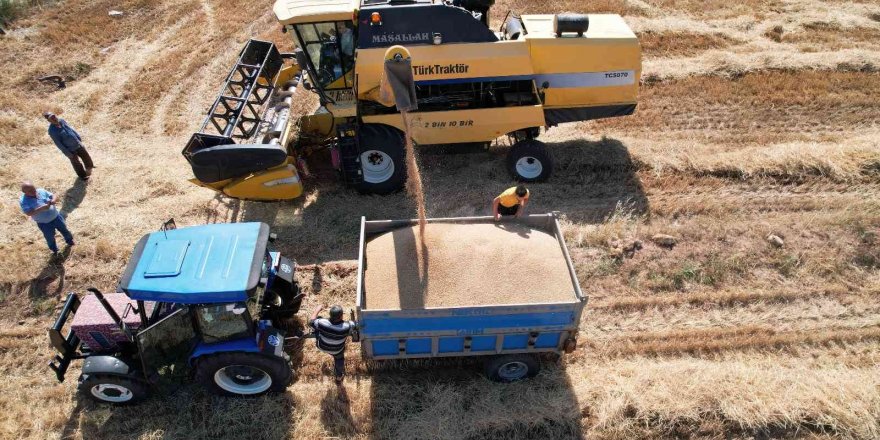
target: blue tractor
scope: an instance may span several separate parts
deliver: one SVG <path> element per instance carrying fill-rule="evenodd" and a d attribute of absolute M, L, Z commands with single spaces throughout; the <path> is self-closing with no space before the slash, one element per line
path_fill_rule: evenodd
<path fill-rule="evenodd" d="M 169 226 L 140 239 L 123 274 L 118 293 L 103 294 L 92 287 L 83 297 L 70 293 L 58 318 L 49 331 L 49 339 L 59 354 L 48 364 L 62 382 L 72 360 L 84 359 L 79 382 L 79 390 L 97 401 L 118 404 L 136 403 L 152 393 L 170 391 L 192 378 L 212 392 L 223 395 L 248 396 L 284 390 L 292 378 L 289 356 L 283 351 L 285 339 L 284 321 L 299 311 L 303 296 L 294 277 L 295 263 L 268 248 L 273 237 L 264 223 L 238 223 L 205 225 L 177 229 Z"/>

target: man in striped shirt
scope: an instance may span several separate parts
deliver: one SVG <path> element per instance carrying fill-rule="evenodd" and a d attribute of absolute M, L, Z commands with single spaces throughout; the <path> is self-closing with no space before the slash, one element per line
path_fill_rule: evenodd
<path fill-rule="evenodd" d="M 308 324 L 314 329 L 316 335 L 317 347 L 322 351 L 333 356 L 334 360 L 335 383 L 342 384 L 345 369 L 344 352 L 347 339 L 355 328 L 355 323 L 352 321 L 347 321 L 343 320 L 343 311 L 342 307 L 335 305 L 330 308 L 329 315 L 329 319 L 318 316 L 324 308 L 323 304 L 315 309 Z"/>

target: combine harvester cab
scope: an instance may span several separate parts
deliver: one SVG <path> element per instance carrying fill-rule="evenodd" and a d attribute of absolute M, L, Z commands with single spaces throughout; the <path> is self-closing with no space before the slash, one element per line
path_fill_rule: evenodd
<path fill-rule="evenodd" d="M 303 192 L 297 166 L 317 150 L 329 149 L 332 165 L 347 183 L 366 193 L 385 194 L 401 189 L 406 179 L 403 134 L 407 127 L 416 144 L 488 143 L 499 137 L 508 136 L 513 145 L 507 156 L 507 168 L 513 177 L 522 181 L 544 181 L 552 174 L 553 160 L 545 144 L 536 139 L 542 130 L 559 124 L 632 114 L 635 110 L 641 67 L 641 50 L 636 36 L 618 14 L 509 15 L 497 32 L 488 26 L 488 13 L 495 0 L 461 0 L 456 2 L 364 0 L 276 0 L 273 12 L 297 48 L 293 54 L 280 54 L 271 42 L 249 41 L 199 131 L 193 135 L 184 152 L 197 178 L 193 182 L 239 198 L 264 200 L 296 198 Z M 383 87 L 385 52 L 394 45 L 404 46 L 411 55 L 418 110 L 412 112 L 408 128 Z M 318 112 L 292 121 L 289 109 L 299 82 L 321 98 Z"/>
<path fill-rule="evenodd" d="M 121 292 L 104 294 L 92 287 L 84 297 L 69 294 L 60 315 L 48 332 L 51 343 L 58 353 L 49 364 L 59 381 L 63 381 L 71 362 L 76 359 L 85 359 L 79 381 L 79 390 L 97 401 L 118 404 L 132 404 L 155 392 L 168 392 L 193 377 L 212 392 L 223 395 L 246 396 L 284 390 L 293 375 L 284 348 L 283 320 L 296 314 L 303 298 L 293 276 L 294 262 L 266 249 L 270 238 L 268 226 L 259 222 L 198 226 L 148 234 L 138 242 L 120 284 Z"/>

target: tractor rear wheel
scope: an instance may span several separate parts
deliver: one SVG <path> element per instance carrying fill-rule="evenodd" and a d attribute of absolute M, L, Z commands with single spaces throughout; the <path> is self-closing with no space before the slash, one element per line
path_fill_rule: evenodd
<path fill-rule="evenodd" d="M 514 179 L 524 182 L 541 182 L 547 180 L 553 172 L 553 163 L 552 158 L 546 146 L 543 142 L 533 139 L 525 139 L 514 144 L 508 153 L 506 160 L 508 170 Z"/>
<path fill-rule="evenodd" d="M 485 374 L 492 380 L 500 382 L 511 382 L 527 378 L 534 377 L 540 371 L 540 363 L 535 356 L 527 354 L 512 354 L 493 357 L 487 360 L 485 364 Z"/>
<path fill-rule="evenodd" d="M 218 395 L 235 396 L 255 396 L 271 392 L 282 392 L 290 382 L 292 376 L 292 372 L 288 363 L 282 359 L 257 353 L 229 352 L 206 356 L 197 361 L 196 380 L 210 391 Z"/>
<path fill-rule="evenodd" d="M 137 380 L 120 376 L 106 375 L 88 375 L 79 385 L 79 389 L 95 401 L 103 403 L 111 403 L 117 405 L 128 405 L 136 403 L 146 398 L 149 394 L 147 385 Z"/>
<path fill-rule="evenodd" d="M 360 127 L 358 134 L 359 138 L 360 160 L 363 180 L 357 189 L 363 193 L 384 195 L 398 191 L 403 188 L 406 180 L 405 150 L 405 142 L 403 133 L 393 127 L 377 124 L 366 124 Z"/>

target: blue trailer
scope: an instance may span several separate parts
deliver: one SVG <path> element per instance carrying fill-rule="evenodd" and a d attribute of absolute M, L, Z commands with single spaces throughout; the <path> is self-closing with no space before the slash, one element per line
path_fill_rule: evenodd
<path fill-rule="evenodd" d="M 524 216 L 514 222 L 551 234 L 559 243 L 564 261 L 558 262 L 565 265 L 571 280 L 569 300 L 561 301 L 534 302 L 529 304 L 485 304 L 473 306 L 383 310 L 371 309 L 365 279 L 369 265 L 396 263 L 390 262 L 367 261 L 367 247 L 372 238 L 399 228 L 412 227 L 418 223 L 414 220 L 368 221 L 362 218 L 360 228 L 356 310 L 359 338 L 364 359 L 398 359 L 485 356 L 486 374 L 492 379 L 500 381 L 512 381 L 535 375 L 540 367 L 538 354 L 571 352 L 575 349 L 579 323 L 588 298 L 582 292 L 555 213 Z M 427 225 L 445 223 L 470 224 L 493 223 L 492 217 L 430 218 Z"/>

